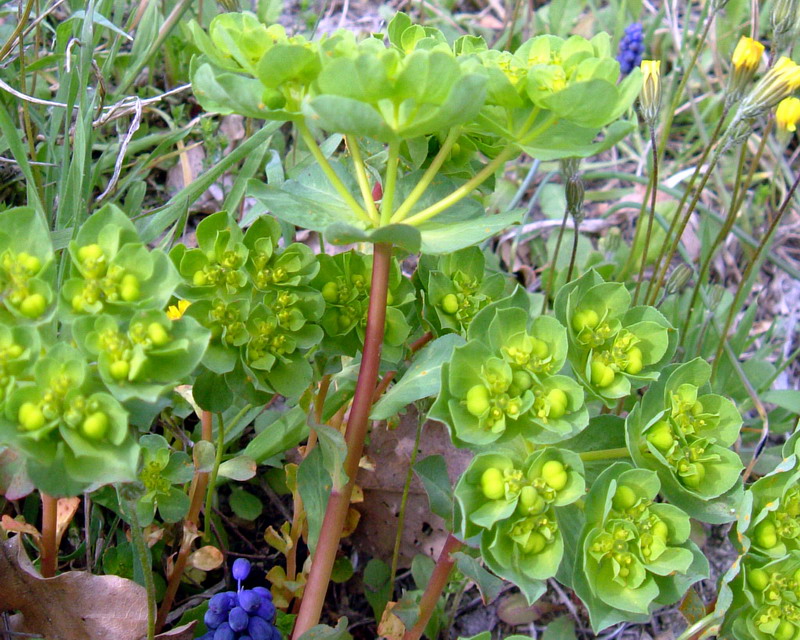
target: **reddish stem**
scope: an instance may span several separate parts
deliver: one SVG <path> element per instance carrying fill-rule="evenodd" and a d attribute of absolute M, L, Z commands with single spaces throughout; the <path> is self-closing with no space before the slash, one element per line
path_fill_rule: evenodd
<path fill-rule="evenodd" d="M 378 377 L 381 351 L 384 335 L 389 271 L 392 251 L 390 244 L 379 243 L 374 246 L 371 287 L 363 354 L 354 397 L 345 435 L 348 451 L 343 468 L 349 480 L 341 489 L 332 489 L 327 506 L 321 530 L 292 637 L 296 640 L 319 621 L 345 521 L 349 508 L 351 495 L 369 424 L 369 419 Z"/>
<path fill-rule="evenodd" d="M 182 542 L 172 570 L 169 575 L 167 587 L 159 610 L 156 622 L 156 633 L 160 632 L 166 622 L 166 618 L 171 608 L 184 571 L 189 554 L 198 529 L 200 511 L 204 499 L 210 473 L 195 471 L 190 492 L 190 506 L 189 511 L 184 521 Z M 212 441 L 212 414 L 204 410 L 201 415 L 201 438 L 208 441 Z M 206 514 L 207 519 L 211 514 Z"/>
<path fill-rule="evenodd" d="M 42 515 L 42 536 L 40 566 L 41 575 L 45 578 L 50 578 L 55 576 L 57 565 L 57 555 L 58 551 L 56 541 L 57 519 L 57 498 L 41 493 Z"/>
<path fill-rule="evenodd" d="M 462 547 L 463 543 L 450 534 L 447 539 L 438 559 L 432 575 L 419 604 L 420 613 L 416 623 L 413 628 L 404 634 L 403 640 L 418 640 L 422 635 L 429 621 L 437 603 L 444 590 L 455 562 L 451 555 Z"/>

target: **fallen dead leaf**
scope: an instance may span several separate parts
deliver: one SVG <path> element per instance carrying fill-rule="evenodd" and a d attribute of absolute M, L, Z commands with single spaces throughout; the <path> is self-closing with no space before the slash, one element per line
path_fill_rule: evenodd
<path fill-rule="evenodd" d="M 60 543 L 64 533 L 72 520 L 82 500 L 78 497 L 70 497 L 68 498 L 59 498 L 57 502 L 56 547 L 60 546 Z"/>
<path fill-rule="evenodd" d="M 26 496 L 32 492 L 34 488 L 28 476 L 25 466 L 25 460 L 19 454 L 12 450 L 0 448 L 0 495 L 4 495 L 7 500 L 17 500 Z"/>
<path fill-rule="evenodd" d="M 16 520 L 7 515 L 3 515 L 0 521 L 0 526 L 7 531 L 23 534 L 28 534 L 32 536 L 38 546 L 40 543 L 41 535 L 38 529 L 34 526 L 27 523 Z"/>
<path fill-rule="evenodd" d="M 19 611 L 21 615 L 12 616 L 13 631 L 38 634 L 51 640 L 138 640 L 146 635 L 147 602 L 145 589 L 134 582 L 117 576 L 98 576 L 82 572 L 68 572 L 49 579 L 42 578 L 34 568 L 24 550 L 21 536 L 17 535 L 0 545 L 0 611 Z"/>
<path fill-rule="evenodd" d="M 217 548 L 210 545 L 206 545 L 193 552 L 188 559 L 189 566 L 204 571 L 212 571 L 222 566 L 224 559 L 222 552 Z"/>
<path fill-rule="evenodd" d="M 379 636 L 388 640 L 401 640 L 406 630 L 405 626 L 398 616 L 394 614 L 392 610 L 399 603 L 395 602 L 388 602 L 383 612 L 377 631 Z"/>

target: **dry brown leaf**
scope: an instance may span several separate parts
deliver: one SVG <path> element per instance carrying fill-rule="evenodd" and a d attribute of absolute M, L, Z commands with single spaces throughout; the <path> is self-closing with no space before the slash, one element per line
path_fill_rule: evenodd
<path fill-rule="evenodd" d="M 161 633 L 155 636 L 155 640 L 192 640 L 194 637 L 194 629 L 197 624 L 197 621 L 192 621 L 189 623 L 166 632 Z"/>
<path fill-rule="evenodd" d="M 4 514 L 0 520 L 0 526 L 7 531 L 32 535 L 38 547 L 40 543 L 41 535 L 38 529 L 34 526 L 27 523 L 18 521 Z"/>
<path fill-rule="evenodd" d="M 396 616 L 391 610 L 399 603 L 395 602 L 388 602 L 383 612 L 377 631 L 379 636 L 388 640 L 402 640 L 405 632 L 405 626 L 398 616 Z"/>
<path fill-rule="evenodd" d="M 367 454 L 376 467 L 374 471 L 359 470 L 356 481 L 364 490 L 364 502 L 354 506 L 362 514 L 361 521 L 352 538 L 359 549 L 387 561 L 392 556 L 403 489 L 414 445 L 418 415 L 411 406 L 395 430 L 388 430 L 384 423 L 376 424 L 371 433 Z M 443 521 L 430 511 L 427 495 L 420 480 L 414 474 L 407 503 L 399 566 L 408 567 L 412 558 L 420 552 L 436 558 L 448 535 Z M 454 448 L 445 427 L 437 422 L 427 422 L 423 427 L 417 461 L 434 454 L 444 455 L 452 484 L 462 474 L 471 458 L 470 452 Z"/>
<path fill-rule="evenodd" d="M 538 620 L 543 616 L 553 611 L 558 606 L 548 602 L 538 602 L 532 605 L 528 605 L 526 598 L 520 593 L 513 593 L 502 598 L 499 602 L 497 608 L 497 616 L 504 622 L 512 626 L 528 625 Z"/>
<path fill-rule="evenodd" d="M 57 502 L 56 546 L 58 548 L 64 533 L 72 520 L 80 504 L 81 499 L 77 497 L 71 497 L 67 498 L 59 498 Z"/>
<path fill-rule="evenodd" d="M 191 553 L 188 559 L 189 566 L 204 571 L 212 571 L 222 566 L 224 559 L 222 552 L 217 548 L 211 545 L 206 545 Z"/>
<path fill-rule="evenodd" d="M 68 572 L 46 580 L 34 569 L 23 548 L 21 536 L 17 535 L 0 545 L 0 611 L 19 610 L 21 615 L 11 618 L 14 631 L 41 635 L 51 640 L 139 640 L 146 634 L 147 601 L 145 589 L 134 582 L 117 576 L 98 576 L 82 572 Z"/>

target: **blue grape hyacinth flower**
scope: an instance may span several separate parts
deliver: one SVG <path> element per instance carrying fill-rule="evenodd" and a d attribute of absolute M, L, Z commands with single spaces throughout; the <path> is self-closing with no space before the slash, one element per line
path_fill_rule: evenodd
<path fill-rule="evenodd" d="M 232 573 L 238 584 L 238 591 L 228 591 L 216 594 L 210 599 L 208 609 L 203 619 L 209 631 L 199 640 L 281 640 L 282 636 L 274 625 L 276 611 L 269 590 L 260 586 L 253 589 L 242 589 L 241 582 L 248 577 L 251 567 L 250 562 L 244 559 L 238 559 L 234 562 Z"/>
<path fill-rule="evenodd" d="M 619 45 L 617 60 L 620 64 L 620 70 L 623 75 L 629 74 L 632 70 L 640 65 L 644 52 L 644 36 L 642 24 L 637 22 L 629 25 L 625 30 Z"/>

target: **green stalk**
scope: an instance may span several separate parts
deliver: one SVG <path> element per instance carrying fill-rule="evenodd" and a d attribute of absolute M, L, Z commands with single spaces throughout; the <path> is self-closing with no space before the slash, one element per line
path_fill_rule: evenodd
<path fill-rule="evenodd" d="M 542 316 L 546 312 L 548 301 L 553 295 L 553 287 L 556 275 L 556 270 L 557 262 L 560 251 L 562 245 L 563 237 L 568 217 L 568 209 L 565 208 L 564 215 L 560 226 L 553 257 L 551 263 L 550 276 L 548 280 L 547 290 L 543 300 L 541 312 Z M 576 229 L 573 233 L 577 233 Z"/>
<path fill-rule="evenodd" d="M 319 165 L 334 188 L 355 214 L 370 227 L 373 223 L 369 216 L 357 202 L 347 188 L 342 182 L 323 153 L 305 122 L 301 120 L 295 124 L 302 138 L 312 155 Z"/>
<path fill-rule="evenodd" d="M 656 147 L 655 128 L 652 124 L 649 126 L 652 151 L 652 181 L 648 187 L 650 190 L 650 211 L 648 219 L 640 267 L 633 299 L 633 306 L 637 304 L 648 256 L 656 210 L 656 202 L 658 178 L 658 153 Z M 638 234 L 640 225 L 637 221 L 637 236 Z M 635 240 L 632 249 L 636 247 Z M 633 255 L 633 249 L 630 254 Z"/>
<path fill-rule="evenodd" d="M 504 149 L 490 162 L 486 165 L 468 181 L 447 196 L 414 215 L 406 219 L 406 224 L 417 226 L 432 218 L 471 194 L 480 185 L 504 165 L 517 151 L 512 145 Z"/>
<path fill-rule="evenodd" d="M 451 129 L 442 145 L 419 181 L 404 201 L 398 208 L 391 219 L 391 223 L 398 223 L 405 219 L 410 211 L 420 198 L 436 176 L 442 165 L 449 155 L 452 148 L 459 136 L 461 132 L 460 128 L 456 127 Z"/>
<path fill-rule="evenodd" d="M 388 144 L 388 154 L 383 189 L 383 196 L 381 201 L 380 224 L 382 226 L 389 224 L 393 214 L 399 159 L 399 153 L 400 141 L 394 140 Z"/>
<path fill-rule="evenodd" d="M 800 171 L 797 176 L 787 194 L 777 214 L 771 222 L 768 228 L 746 268 L 739 283 L 733 302 L 730 307 L 723 330 L 720 336 L 720 342 L 712 366 L 711 380 L 715 380 L 716 374 L 728 334 L 737 311 L 742 303 L 746 285 L 749 281 L 754 268 L 759 264 L 761 255 L 767 245 L 771 243 L 772 237 L 779 223 L 788 209 L 800 182 Z"/>
<path fill-rule="evenodd" d="M 380 215 L 374 201 L 365 168 L 365 165 L 357 139 L 353 136 L 347 135 L 345 138 L 347 146 L 352 156 L 357 180 L 367 212 L 373 224 L 378 227 L 380 221 Z"/>
<path fill-rule="evenodd" d="M 581 460 L 585 462 L 627 458 L 631 457 L 627 447 L 608 449 L 583 452 L 579 454 Z"/>
<path fill-rule="evenodd" d="M 713 155 L 709 165 L 701 180 L 689 205 L 675 231 L 675 235 L 670 246 L 669 250 L 666 254 L 662 251 L 661 257 L 666 259 L 660 260 L 661 268 L 659 275 L 655 277 L 658 272 L 657 267 L 654 272 L 654 276 L 650 284 L 654 285 L 648 299 L 648 304 L 654 304 L 660 290 L 664 285 L 667 271 L 680 243 L 684 231 L 708 181 L 712 174 L 716 165 L 722 154 L 728 136 L 726 133 L 722 138 Z M 680 216 L 680 205 L 676 210 L 673 222 L 677 221 Z"/>
<path fill-rule="evenodd" d="M 136 510 L 136 501 L 129 501 L 127 510 L 131 523 L 131 535 L 132 541 L 136 548 L 141 565 L 147 596 L 147 640 L 153 640 L 155 635 L 155 614 L 157 605 L 156 601 L 155 588 L 152 570 L 149 560 L 150 557 L 139 522 Z"/>
<path fill-rule="evenodd" d="M 215 459 L 209 480 L 206 495 L 204 511 L 204 520 L 205 530 L 203 536 L 204 540 L 208 541 L 211 537 L 211 523 L 212 501 L 215 490 L 215 485 L 218 474 L 219 467 L 221 463 L 224 447 L 224 441 L 225 431 L 222 413 L 217 413 L 218 421 L 218 439 L 215 454 Z"/>
<path fill-rule="evenodd" d="M 392 252 L 391 244 L 377 242 L 374 247 L 371 285 L 363 354 L 352 405 L 345 435 L 347 453 L 344 464 L 344 471 L 348 479 L 343 488 L 332 487 L 306 585 L 292 637 L 297 640 L 319 621 L 345 521 L 350 505 L 350 500 L 369 425 L 369 419 L 378 377 L 386 316 L 388 285 Z"/>

